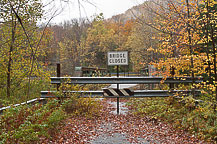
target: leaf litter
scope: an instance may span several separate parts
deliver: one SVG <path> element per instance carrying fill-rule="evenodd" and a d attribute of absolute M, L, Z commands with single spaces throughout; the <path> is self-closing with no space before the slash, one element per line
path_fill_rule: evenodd
<path fill-rule="evenodd" d="M 64 121 L 64 125 L 62 127 L 58 128 L 58 132 L 55 133 L 55 135 L 52 135 L 52 139 L 42 139 L 40 143 L 65 144 L 126 144 L 154 144 L 152 143 L 161 144 L 166 143 L 181 144 L 192 144 L 209 143 L 199 139 L 183 130 L 178 130 L 173 128 L 171 124 L 167 124 L 163 122 L 151 119 L 147 117 L 143 117 L 136 115 L 132 114 L 130 111 L 126 113 L 117 115 L 114 111 L 117 111 L 114 107 L 114 100 L 108 99 L 102 99 L 101 103 L 103 107 L 100 113 L 100 115 L 92 118 L 87 118 L 84 116 L 72 116 Z M 126 100 L 120 98 L 120 102 L 124 103 Z M 125 111 L 127 106 L 126 105 L 124 109 Z"/>

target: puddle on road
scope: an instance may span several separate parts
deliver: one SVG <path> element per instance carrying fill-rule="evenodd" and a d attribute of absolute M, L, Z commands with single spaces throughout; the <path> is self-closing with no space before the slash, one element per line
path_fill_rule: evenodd
<path fill-rule="evenodd" d="M 126 115 L 128 112 L 129 111 L 127 107 L 126 106 L 126 102 L 119 102 L 119 114 Z M 111 111 L 111 113 L 116 115 L 117 113 L 117 101 L 110 101 L 110 100 L 106 102 L 111 105 L 110 109 L 111 108 L 115 110 Z M 104 98 L 99 98 L 98 100 L 102 101 Z"/>
<path fill-rule="evenodd" d="M 119 114 L 120 114 L 126 115 L 127 114 L 129 110 L 128 109 L 125 105 L 126 105 L 126 102 L 119 102 Z M 110 103 L 112 107 L 110 107 L 114 109 L 115 110 L 110 112 L 113 114 L 117 114 L 117 102 L 108 101 L 109 105 Z"/>

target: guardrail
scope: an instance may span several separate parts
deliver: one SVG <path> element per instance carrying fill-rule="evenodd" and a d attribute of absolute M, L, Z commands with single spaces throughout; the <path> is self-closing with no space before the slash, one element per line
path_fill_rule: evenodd
<path fill-rule="evenodd" d="M 123 98 L 129 98 L 134 97 L 134 98 L 151 97 L 166 97 L 173 96 L 175 94 L 179 94 L 188 95 L 192 92 L 189 90 L 155 90 L 135 90 L 133 96 L 105 96 L 103 95 L 103 91 L 65 91 L 64 90 L 63 95 L 64 93 L 63 98 L 67 98 L 67 93 L 74 94 L 79 94 L 79 97 L 83 97 L 100 98 L 104 97 L 109 98 L 118 98 L 116 97 Z M 55 95 L 56 91 L 41 91 L 41 98 L 56 98 L 59 97 Z M 195 94 L 198 95 L 200 94 L 200 92 L 199 90 L 195 90 Z"/>
<path fill-rule="evenodd" d="M 160 77 L 60 77 L 58 74 L 58 77 L 51 77 L 51 84 L 57 84 L 57 90 L 59 90 L 60 84 L 64 83 L 69 84 L 164 84 L 162 83 L 171 85 L 170 86 L 170 90 L 138 90 L 134 91 L 131 95 L 127 96 L 120 91 L 118 90 L 107 90 L 109 89 L 102 91 L 67 91 L 63 92 L 63 97 L 61 98 L 67 97 L 67 93 L 74 93 L 79 94 L 79 97 L 90 97 L 97 98 L 101 97 L 112 98 L 117 98 L 117 112 L 119 115 L 119 98 L 125 97 L 123 98 L 131 97 L 135 98 L 148 97 L 165 97 L 172 96 L 178 93 L 179 94 L 188 95 L 192 93 L 194 94 L 194 96 L 199 94 L 201 92 L 198 90 L 174 90 L 174 85 L 177 84 L 184 83 L 182 84 L 194 83 L 198 83 L 203 82 L 203 81 L 202 77 L 197 77 L 193 79 L 192 77 L 170 77 L 166 78 Z M 49 98 L 58 97 L 56 96 L 55 95 L 55 91 L 42 91 L 41 93 L 41 97 L 44 98 Z M 126 96 L 121 96 L 124 95 Z"/>
<path fill-rule="evenodd" d="M 171 84 L 188 83 L 192 83 L 193 81 L 193 79 L 190 77 L 169 77 L 165 79 L 166 78 L 160 77 L 51 77 L 51 84 L 59 84 L 63 83 L 72 84 L 156 84 L 160 83 Z M 203 81 L 202 77 L 196 77 L 195 79 L 194 77 L 194 83 L 198 83 L 203 82 Z"/>
<path fill-rule="evenodd" d="M 190 77 L 169 77 L 165 79 L 166 78 L 160 77 L 51 77 L 51 84 L 55 84 L 60 85 L 61 83 L 74 84 L 159 84 L 161 83 L 173 85 L 171 84 L 178 84 L 182 83 L 186 84 L 191 83 L 194 81 L 194 83 L 198 83 L 203 82 L 203 81 L 202 77 L 198 77 L 194 78 L 194 80 Z M 136 90 L 138 91 L 134 91 L 134 95 L 128 97 L 166 97 L 174 95 L 176 93 L 189 95 L 192 91 L 190 90 Z M 104 96 L 103 95 L 103 91 L 69 91 L 64 93 L 79 93 L 81 97 L 95 97 L 95 98 Z M 41 97 L 43 98 L 47 98 L 54 97 L 55 91 L 42 91 L 41 93 Z M 198 90 L 194 90 L 196 95 L 197 95 L 201 92 Z M 114 96 L 111 97 L 115 98 Z"/>

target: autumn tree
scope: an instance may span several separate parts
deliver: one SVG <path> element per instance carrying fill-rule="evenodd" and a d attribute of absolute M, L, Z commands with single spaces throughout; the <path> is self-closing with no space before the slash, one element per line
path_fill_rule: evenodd
<path fill-rule="evenodd" d="M 82 44 L 83 39 L 86 39 L 87 30 L 90 24 L 89 23 L 86 19 L 82 19 L 78 20 L 76 19 L 74 19 L 70 21 L 66 21 L 60 26 L 62 30 L 61 31 L 62 38 L 57 40 L 58 45 L 57 46 L 58 56 L 59 54 L 58 61 L 62 64 L 62 68 L 63 74 L 72 75 L 73 75 L 74 71 L 74 67 L 82 65 L 80 63 L 80 56 L 81 58 L 80 52 L 81 52 L 80 48 Z"/>
<path fill-rule="evenodd" d="M 155 16 L 153 12 L 150 8 L 152 8 L 157 7 L 156 6 L 148 1 L 144 3 L 142 8 L 141 15 L 136 15 L 132 10 L 132 14 L 133 14 L 135 18 L 131 33 L 130 34 L 126 43 L 125 46 L 130 52 L 130 58 L 132 66 L 134 71 L 138 71 L 141 69 L 146 67 L 152 63 L 150 62 L 156 62 L 159 60 L 160 56 L 157 51 L 159 43 L 158 39 L 154 38 L 158 36 L 158 31 L 148 24 L 152 23 Z"/>
<path fill-rule="evenodd" d="M 0 26 L 1 35 L 1 39 L 0 43 L 1 49 L 0 53 L 1 57 L 0 59 L 1 65 L 1 91 L 2 97 L 5 93 L 8 98 L 16 94 L 27 95 L 31 86 L 29 82 L 27 82 L 27 78 L 29 78 L 32 76 L 38 76 L 44 74 L 43 69 L 43 64 L 37 61 L 37 57 L 44 54 L 44 51 L 40 50 L 41 46 L 42 46 L 40 42 L 43 41 L 46 43 L 45 39 L 41 36 L 45 34 L 41 33 L 36 25 L 37 21 L 41 18 L 43 13 L 42 8 L 42 4 L 37 0 L 16 0 L 12 1 L 8 0 L 4 0 L 0 2 L 1 8 L 0 15 L 0 19 L 3 21 Z M 25 91 L 25 94 L 23 93 L 21 94 L 21 92 Z"/>
<path fill-rule="evenodd" d="M 104 19 L 102 14 L 101 14 L 95 18 L 92 23 L 90 28 L 88 28 L 86 38 L 83 38 L 81 43 L 80 48 L 81 62 L 83 66 L 98 67 L 105 67 L 106 63 L 106 55 L 108 50 L 113 50 L 117 48 L 117 43 L 116 45 L 115 38 L 116 40 L 117 36 L 115 36 L 115 31 L 112 29 L 107 28 L 105 24 Z"/>
<path fill-rule="evenodd" d="M 212 94 L 216 93 L 216 86 L 215 84 L 217 79 L 216 72 L 216 19 L 216 1 L 202 1 L 192 0 L 176 1 L 172 1 L 168 0 L 166 6 L 159 5 L 158 10 L 153 11 L 156 17 L 152 26 L 159 32 L 159 36 L 155 37 L 160 41 L 159 49 L 159 53 L 163 55 L 163 57 L 159 62 L 155 64 L 161 74 L 165 76 L 169 76 L 170 72 L 171 66 L 175 68 L 175 76 L 204 76 L 205 80 L 209 80 L 204 85 L 207 92 L 211 91 L 211 97 L 214 98 Z M 193 91 L 196 85 L 192 85 Z"/>
<path fill-rule="evenodd" d="M 159 32 L 157 35 L 153 35 L 153 38 L 157 39 L 160 43 L 158 51 L 159 53 L 165 56 L 158 62 L 156 66 L 158 65 L 160 70 L 163 66 L 164 67 L 163 71 L 165 75 L 169 75 L 171 66 L 176 66 L 177 71 L 176 75 L 189 75 L 192 69 L 191 62 L 191 57 L 193 53 L 190 47 L 196 48 L 198 44 L 199 40 L 199 34 L 191 29 L 197 27 L 199 23 L 194 23 L 196 19 L 193 14 L 197 11 L 196 7 L 192 7 L 188 15 L 188 7 L 185 3 L 181 4 L 177 1 L 167 1 L 166 6 L 162 5 L 158 5 L 157 10 L 150 9 L 155 17 L 153 23 L 149 22 L 150 23 L 146 24 L 152 27 Z M 193 5 L 196 3 L 190 3 Z M 191 39 L 190 41 L 189 36 Z M 188 17 L 191 16 L 191 18 Z M 182 66 L 185 65 L 185 67 Z M 190 34 L 189 32 L 190 29 Z"/>
<path fill-rule="evenodd" d="M 216 56 L 217 36 L 217 23 L 216 25 L 217 19 L 217 2 L 213 0 L 210 0 L 206 1 L 201 1 L 199 6 L 198 15 L 199 15 L 198 20 L 200 21 L 201 27 L 200 31 L 201 37 L 200 44 L 202 48 L 197 51 L 199 51 L 205 55 L 204 65 L 206 72 L 207 73 L 203 75 L 204 77 L 208 76 L 208 78 L 206 82 L 204 84 L 205 88 L 209 90 L 213 94 L 215 94 L 215 97 L 212 97 L 213 101 L 215 101 L 215 104 L 214 109 L 216 109 L 217 99 L 217 60 Z"/>

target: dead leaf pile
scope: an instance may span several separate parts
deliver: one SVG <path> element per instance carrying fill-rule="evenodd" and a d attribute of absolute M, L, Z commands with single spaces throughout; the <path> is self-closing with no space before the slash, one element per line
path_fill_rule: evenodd
<path fill-rule="evenodd" d="M 185 131 L 174 129 L 171 125 L 145 117 L 140 117 L 129 113 L 126 115 L 116 115 L 111 113 L 114 109 L 108 103 L 109 99 L 104 99 L 101 103 L 103 106 L 100 117 L 95 117 L 91 119 L 75 116 L 71 117 L 64 121 L 64 126 L 60 128 L 56 134 L 52 136 L 52 139 L 45 139 L 41 141 L 41 143 L 72 144 L 70 143 L 76 144 L 76 143 L 80 144 L 85 143 L 93 143 L 97 138 L 101 136 L 105 137 L 112 137 L 116 134 L 120 134 L 125 137 L 127 142 L 132 143 L 175 143 L 179 144 L 207 143 L 198 139 L 193 135 L 189 134 Z"/>

